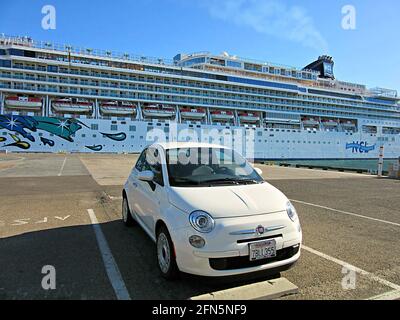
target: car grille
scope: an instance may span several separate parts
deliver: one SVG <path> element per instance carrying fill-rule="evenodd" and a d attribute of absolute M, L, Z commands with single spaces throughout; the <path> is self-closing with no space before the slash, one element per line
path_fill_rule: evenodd
<path fill-rule="evenodd" d="M 232 257 L 224 258 L 210 258 L 209 261 L 210 266 L 212 269 L 221 271 L 224 270 L 231 270 L 245 268 L 254 267 L 268 264 L 273 262 L 282 261 L 291 258 L 299 252 L 300 246 L 296 245 L 297 246 L 288 247 L 277 251 L 276 257 L 258 260 L 252 261 L 251 262 L 249 256 Z"/>

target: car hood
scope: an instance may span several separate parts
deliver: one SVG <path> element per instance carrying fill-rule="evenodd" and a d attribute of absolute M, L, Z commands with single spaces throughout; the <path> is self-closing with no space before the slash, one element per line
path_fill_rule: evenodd
<path fill-rule="evenodd" d="M 188 213 L 198 210 L 202 210 L 207 212 L 217 219 L 222 218 L 254 215 L 271 213 L 286 210 L 287 199 L 285 195 L 273 186 L 267 183 L 257 184 L 233 186 L 201 187 L 171 187 L 171 191 L 169 194 L 169 200 L 172 205 Z"/>

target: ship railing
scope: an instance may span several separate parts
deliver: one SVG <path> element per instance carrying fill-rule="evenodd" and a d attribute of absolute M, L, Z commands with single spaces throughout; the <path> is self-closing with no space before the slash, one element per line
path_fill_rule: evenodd
<path fill-rule="evenodd" d="M 142 55 L 118 52 L 109 50 L 95 49 L 64 44 L 41 41 L 36 41 L 26 37 L 11 36 L 7 36 L 3 34 L 0 34 L 0 44 L 5 45 L 11 45 L 32 47 L 38 49 L 56 51 L 71 55 L 76 55 L 92 57 L 97 57 L 115 59 L 126 61 L 141 62 L 162 65 L 174 65 L 173 60 L 171 59 L 159 58 Z"/>

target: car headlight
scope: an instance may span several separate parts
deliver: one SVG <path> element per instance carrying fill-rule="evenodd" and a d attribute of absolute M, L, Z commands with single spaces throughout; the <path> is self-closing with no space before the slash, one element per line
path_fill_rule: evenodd
<path fill-rule="evenodd" d="M 298 220 L 298 217 L 297 212 L 293 205 L 292 205 L 290 201 L 288 201 L 286 206 L 286 210 L 288 215 L 290 219 L 294 222 Z"/>
<path fill-rule="evenodd" d="M 214 229 L 215 223 L 214 219 L 207 213 L 203 211 L 193 211 L 189 216 L 189 220 L 192 227 L 199 232 L 204 233 L 208 233 L 210 232 Z"/>

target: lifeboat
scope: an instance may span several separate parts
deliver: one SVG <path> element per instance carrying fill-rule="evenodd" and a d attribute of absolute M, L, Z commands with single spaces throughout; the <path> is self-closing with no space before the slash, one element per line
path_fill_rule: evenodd
<path fill-rule="evenodd" d="M 171 107 L 166 107 L 162 105 L 147 105 L 149 106 L 144 106 L 142 110 L 144 116 L 150 118 L 171 118 L 175 116 L 176 112 L 175 108 Z"/>
<path fill-rule="evenodd" d="M 338 126 L 338 122 L 336 120 L 330 119 L 324 119 L 326 120 L 322 120 L 323 125 L 327 127 L 333 127 Z"/>
<path fill-rule="evenodd" d="M 223 121 L 225 122 L 230 121 L 234 119 L 234 115 L 233 111 L 223 110 L 216 110 L 211 112 L 211 116 L 212 120 L 217 121 Z"/>
<path fill-rule="evenodd" d="M 107 115 L 135 115 L 137 111 L 137 108 L 135 104 L 129 102 L 107 101 L 108 102 L 104 102 L 100 103 L 100 110 L 102 114 Z"/>
<path fill-rule="evenodd" d="M 321 123 L 316 119 L 311 117 L 304 117 L 306 118 L 302 118 L 302 121 L 303 125 L 310 126 L 317 126 Z"/>
<path fill-rule="evenodd" d="M 51 104 L 54 111 L 61 113 L 87 113 L 92 112 L 93 104 L 93 103 L 87 100 L 83 99 L 65 98 L 60 99 L 52 100 Z"/>
<path fill-rule="evenodd" d="M 250 112 L 238 112 L 238 116 L 240 120 L 241 123 L 255 123 L 259 121 L 260 119 L 259 114 Z"/>
<path fill-rule="evenodd" d="M 349 120 L 341 120 L 340 123 L 343 128 L 355 128 L 356 126 L 356 125 L 353 121 Z"/>
<path fill-rule="evenodd" d="M 206 115 L 206 110 L 202 108 L 184 108 L 180 110 L 181 116 L 182 118 L 189 119 L 202 120 Z"/>
<path fill-rule="evenodd" d="M 42 107 L 42 103 L 43 105 L 41 98 L 32 97 L 24 96 L 9 96 L 5 98 L 5 106 L 10 109 L 14 109 L 35 110 L 40 110 Z"/>

